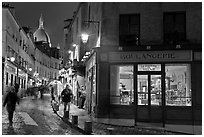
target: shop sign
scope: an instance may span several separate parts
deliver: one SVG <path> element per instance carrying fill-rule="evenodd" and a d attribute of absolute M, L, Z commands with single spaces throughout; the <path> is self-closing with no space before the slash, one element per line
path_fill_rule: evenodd
<path fill-rule="evenodd" d="M 186 61 L 192 61 L 192 52 L 190 51 L 141 51 L 139 52 L 110 52 L 109 55 L 109 62 L 163 62 Z"/>

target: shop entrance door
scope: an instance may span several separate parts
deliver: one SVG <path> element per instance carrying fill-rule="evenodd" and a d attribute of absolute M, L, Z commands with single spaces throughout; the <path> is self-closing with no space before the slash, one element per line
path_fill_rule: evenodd
<path fill-rule="evenodd" d="M 137 75 L 137 101 L 138 99 L 137 106 L 137 112 L 138 120 L 143 121 L 162 121 L 162 101 L 161 96 L 162 98 L 161 85 L 161 74 L 155 74 L 157 73 L 151 74 L 145 74 Z"/>

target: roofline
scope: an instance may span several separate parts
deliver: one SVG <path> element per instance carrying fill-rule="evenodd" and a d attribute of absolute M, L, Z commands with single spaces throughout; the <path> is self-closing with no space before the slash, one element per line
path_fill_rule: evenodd
<path fill-rule="evenodd" d="M 75 20 L 77 15 L 78 15 L 79 9 L 80 9 L 82 4 L 87 2 L 80 2 L 78 5 L 77 9 L 74 14 L 73 17 L 73 18 L 70 24 L 64 27 L 65 28 L 70 29 L 68 28 L 72 27 L 73 24 Z"/>
<path fill-rule="evenodd" d="M 19 30 L 20 30 L 25 34 L 28 39 L 29 39 L 29 38 L 26 33 L 23 29 L 18 20 L 15 16 L 13 12 L 12 13 L 11 8 L 4 7 L 6 8 L 4 9 L 8 9 L 10 14 L 11 14 L 13 18 L 15 21 L 15 22 L 19 28 Z M 34 42 L 31 40 L 31 41 L 34 45 L 35 46 Z M 12 9 L 15 9 L 15 7 L 12 7 Z"/>

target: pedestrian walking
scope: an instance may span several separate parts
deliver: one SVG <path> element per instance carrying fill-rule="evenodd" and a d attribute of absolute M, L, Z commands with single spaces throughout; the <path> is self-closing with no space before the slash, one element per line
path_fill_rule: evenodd
<path fill-rule="evenodd" d="M 19 84 L 17 83 L 15 83 L 14 88 L 15 88 L 15 92 L 18 93 L 19 89 Z"/>
<path fill-rule="evenodd" d="M 12 87 L 8 87 L 8 93 L 6 95 L 5 99 L 3 103 L 3 107 L 7 106 L 6 107 L 8 113 L 9 125 L 10 126 L 12 126 L 13 120 L 13 115 L 16 107 L 16 103 L 20 104 L 19 103 L 19 96 L 18 98 L 17 93 L 14 87 L 10 86 Z"/>
<path fill-rule="evenodd" d="M 54 88 L 55 87 L 51 86 L 51 101 L 54 101 L 55 100 L 54 93 Z"/>
<path fill-rule="evenodd" d="M 70 110 L 70 106 L 71 100 L 73 95 L 69 85 L 67 84 L 65 88 L 62 92 L 61 95 L 62 101 L 64 104 L 64 111 L 66 111 L 68 106 L 68 111 Z"/>
<path fill-rule="evenodd" d="M 40 99 L 43 99 L 43 96 L 45 87 L 42 85 L 39 87 L 40 95 Z"/>
<path fill-rule="evenodd" d="M 80 104 L 79 108 L 83 109 L 86 98 L 86 94 L 84 86 L 82 86 L 81 89 L 80 100 Z"/>

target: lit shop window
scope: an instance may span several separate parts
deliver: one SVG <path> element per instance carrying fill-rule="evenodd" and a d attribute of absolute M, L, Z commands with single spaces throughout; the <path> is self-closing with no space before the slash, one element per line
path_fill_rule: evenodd
<path fill-rule="evenodd" d="M 113 65 L 115 66 L 111 66 L 110 71 L 110 100 L 111 104 L 113 104 L 128 105 L 133 104 L 134 100 L 134 91 L 133 70 L 133 66 L 125 66 Z"/>
<path fill-rule="evenodd" d="M 173 106 L 191 106 L 191 82 L 190 65 L 188 64 L 169 64 L 165 66 L 166 78 L 165 77 L 166 99 L 166 105 Z"/>

